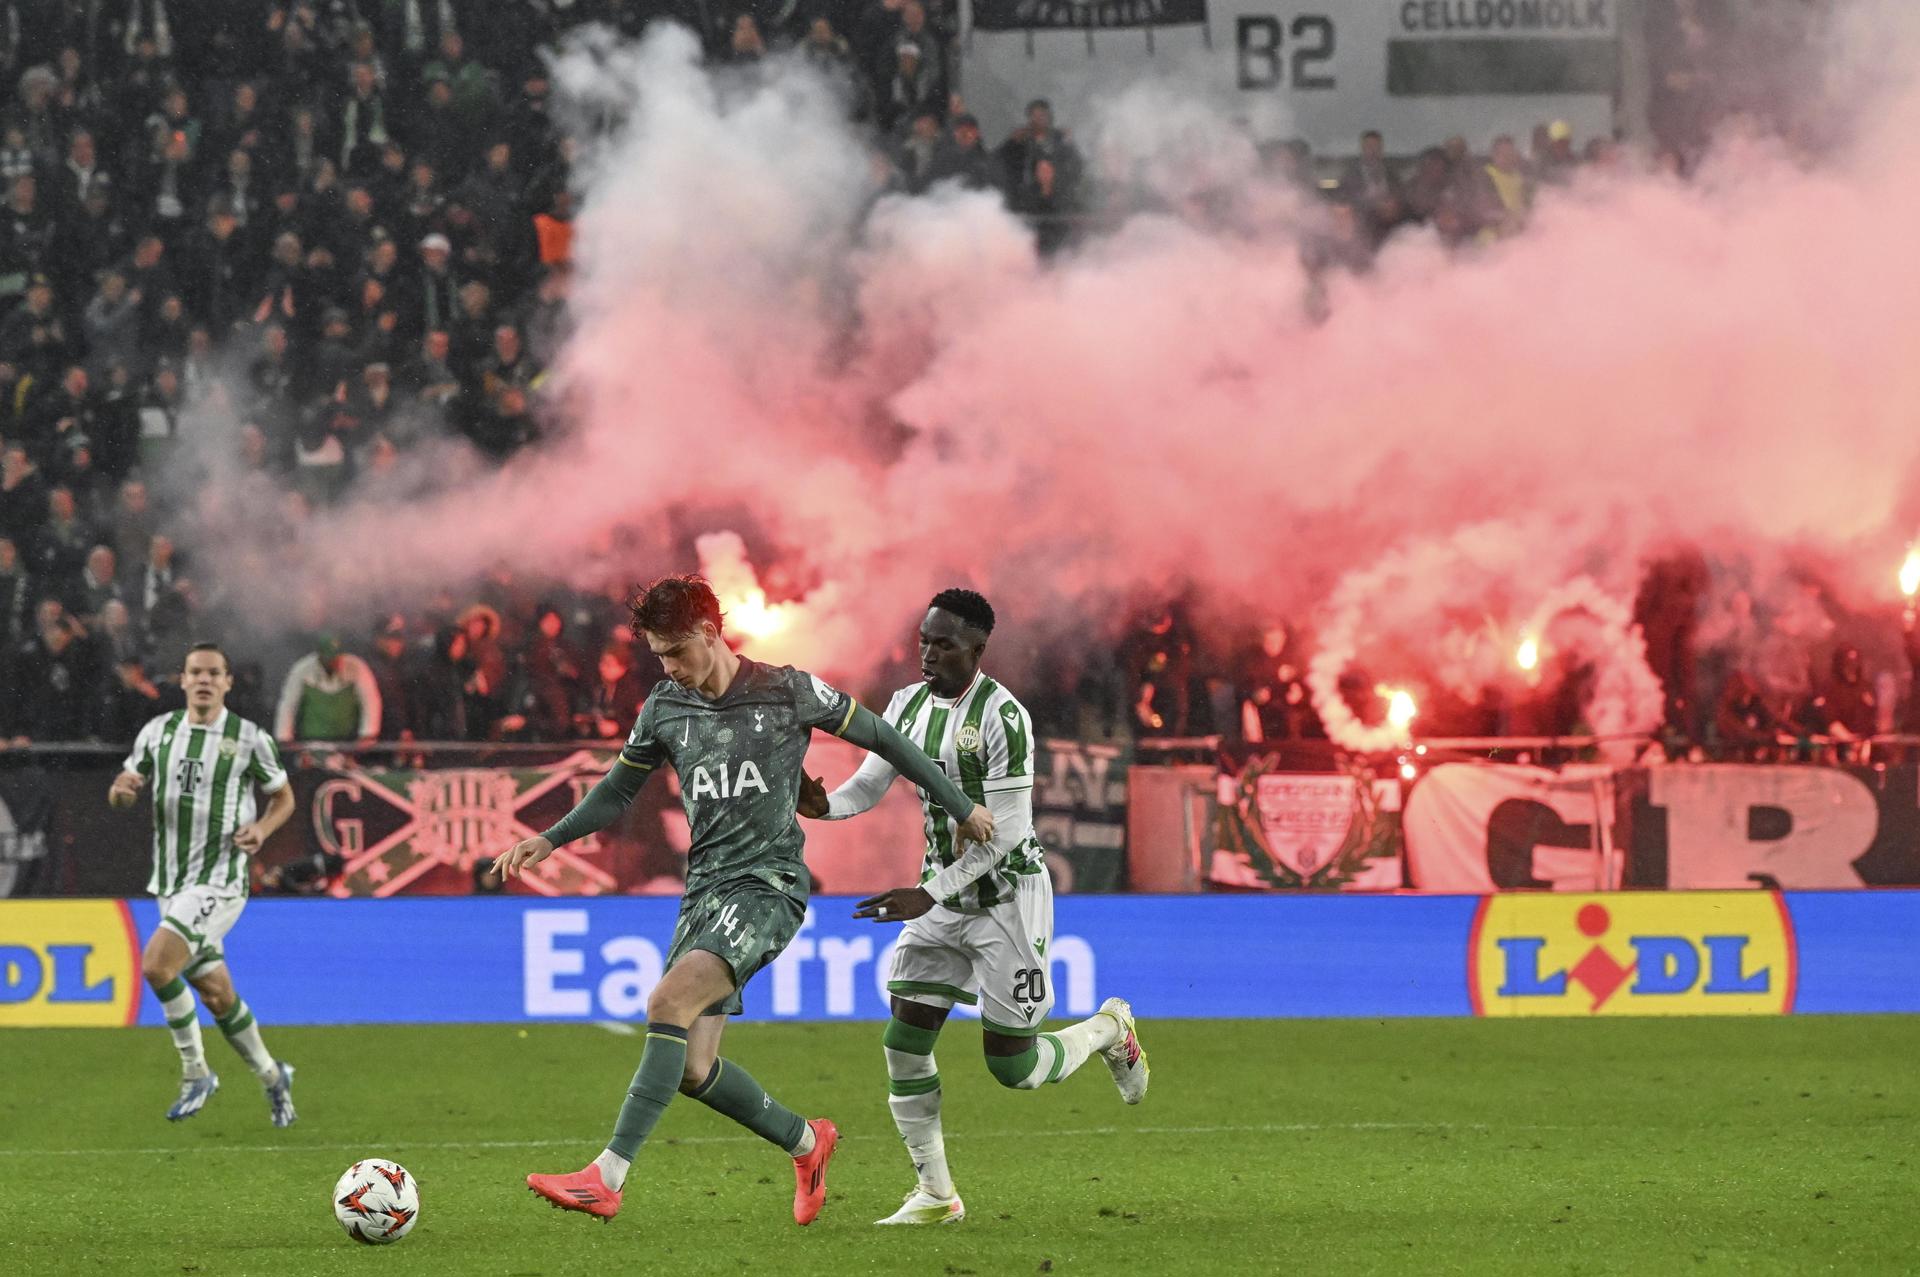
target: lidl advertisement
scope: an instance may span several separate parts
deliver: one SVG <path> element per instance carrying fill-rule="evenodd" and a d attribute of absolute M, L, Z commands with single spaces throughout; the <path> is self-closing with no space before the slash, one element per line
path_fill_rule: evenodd
<path fill-rule="evenodd" d="M 1058 1017 L 1080 1017 L 1118 993 L 1146 1017 L 1179 1018 L 1738 1014 L 1920 1012 L 1920 965 L 1911 961 L 1912 936 L 1920 933 L 1920 891 L 1777 893 L 1755 891 L 1469 896 L 1064 896 L 1057 901 L 1055 939 L 1047 952 Z M 534 898 L 530 897 L 254 900 L 224 942 L 235 983 L 263 1018 L 282 1024 L 635 1020 L 643 1017 L 648 993 L 661 976 L 678 902 L 657 897 Z M 0 1027 L 160 1024 L 159 1009 L 140 982 L 139 948 L 158 921 L 152 901 L 0 901 Z M 772 1020 L 883 1019 L 888 1012 L 884 985 L 898 928 L 853 920 L 851 897 L 815 898 L 798 938 L 748 986 L 747 1015 Z"/>

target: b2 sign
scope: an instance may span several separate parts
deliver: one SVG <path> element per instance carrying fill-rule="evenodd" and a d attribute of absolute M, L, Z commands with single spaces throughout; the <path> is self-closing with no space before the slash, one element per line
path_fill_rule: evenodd
<path fill-rule="evenodd" d="M 1461 133 L 1479 153 L 1501 132 L 1524 140 L 1535 124 L 1565 119 L 1579 138 L 1611 134 L 1619 79 L 1618 0 L 1223 0 L 1126 4 L 1081 0 L 973 0 L 971 37 L 960 45 L 962 87 L 969 104 L 995 135 L 1017 123 L 1035 92 L 1049 96 L 1063 125 L 1085 127 L 1100 103 L 1145 80 L 1158 80 L 1179 94 L 1221 104 L 1265 141 L 1302 136 L 1318 150 L 1351 155 L 1363 130 L 1381 129 L 1393 154 L 1408 154 Z"/>

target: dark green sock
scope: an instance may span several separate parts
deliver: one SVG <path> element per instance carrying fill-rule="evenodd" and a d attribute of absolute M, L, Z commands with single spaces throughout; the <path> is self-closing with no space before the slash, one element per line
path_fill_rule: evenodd
<path fill-rule="evenodd" d="M 800 1144 L 806 1127 L 806 1120 L 777 1102 L 743 1067 L 724 1059 L 718 1059 L 702 1084 L 688 1094 L 695 1099 L 790 1153 Z"/>
<path fill-rule="evenodd" d="M 687 1049 L 687 1029 L 671 1025 L 650 1023 L 647 1028 L 643 1056 L 619 1115 L 607 1149 L 631 1162 L 678 1089 L 684 1072 Z"/>

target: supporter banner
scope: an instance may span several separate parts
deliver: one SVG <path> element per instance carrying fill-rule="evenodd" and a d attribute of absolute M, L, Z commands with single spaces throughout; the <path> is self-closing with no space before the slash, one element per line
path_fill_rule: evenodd
<path fill-rule="evenodd" d="M 1207 15 L 1206 0 L 972 0 L 972 28 L 983 31 L 1066 29 L 1111 29 L 1205 23 Z"/>
<path fill-rule="evenodd" d="M 1036 834 L 1048 850 L 1057 891 L 1108 892 L 1126 890 L 1128 779 L 1128 752 L 1118 747 L 1061 740 L 1043 741 L 1036 757 L 1034 812 Z"/>
<path fill-rule="evenodd" d="M 1636 893 L 1475 897 L 1311 895 L 1060 898 L 1049 968 L 1060 1018 L 1083 1017 L 1109 995 L 1127 996 L 1144 1018 L 1208 1018 L 1920 1012 L 1920 965 L 1911 961 L 1912 936 L 1920 933 L 1920 890 L 1834 893 Z M 383 900 L 254 900 L 224 944 L 249 1002 L 269 1024 L 637 1020 L 662 972 L 677 902 L 645 896 L 557 899 L 406 897 Z M 0 901 L 0 1026 L 162 1023 L 156 1002 L 138 984 L 138 945 L 158 921 L 151 901 Z M 815 897 L 796 942 L 748 986 L 747 1015 L 770 1020 L 881 1020 L 888 1014 L 884 983 L 898 928 L 853 920 L 853 897 Z M 370 998 L 363 983 L 339 978 L 340 964 L 375 953 L 391 975 Z"/>
<path fill-rule="evenodd" d="M 1214 885 L 1244 889 L 1305 888 L 1361 890 L 1398 889 L 1402 884 L 1398 780 L 1378 780 L 1367 770 L 1351 773 L 1297 773 L 1282 771 L 1280 760 L 1268 755 L 1251 760 L 1236 776 L 1222 774 L 1207 879 Z"/>
<path fill-rule="evenodd" d="M 36 767 L 0 773 L 0 897 L 31 894 L 50 885 L 49 834 L 55 806 L 47 774 Z"/>
<path fill-rule="evenodd" d="M 1627 885 L 1680 888 L 1747 888 L 1759 883 L 1793 889 L 1842 889 L 1864 886 L 1920 884 L 1920 768 L 1906 765 L 1847 769 L 1804 766 L 1704 765 L 1640 769 L 1621 775 L 1621 816 L 1632 833 Z"/>
<path fill-rule="evenodd" d="M 1519 888 L 1594 890 L 1610 884 L 1603 879 L 1603 825 L 1612 820 L 1611 771 L 1603 767 L 1572 767 L 1562 770 L 1490 764 L 1441 764 L 1418 778 L 1408 797 L 1403 821 L 1409 881 L 1417 890 L 1480 893 Z"/>
<path fill-rule="evenodd" d="M 1023 121 L 1025 103 L 1039 90 L 1049 96 L 1064 127 L 1086 129 L 1095 104 L 1150 79 L 1227 102 L 1260 141 L 1303 136 L 1318 150 L 1352 155 L 1362 130 L 1382 129 L 1391 154 L 1408 155 L 1458 132 L 1480 151 L 1500 132 L 1525 140 L 1534 125 L 1561 118 L 1572 126 L 1576 139 L 1611 135 L 1619 85 L 1619 0 L 1186 0 L 972 0 L 971 36 L 959 46 L 961 89 L 993 140 Z"/>
<path fill-rule="evenodd" d="M 614 755 L 583 750 L 535 764 L 417 769 L 392 765 L 392 755 L 369 755 L 365 764 L 338 754 L 289 759 L 297 814 L 264 848 L 260 863 L 307 880 L 324 865 L 333 896 L 456 895 L 474 891 L 476 871 L 515 842 L 549 826 L 600 779 Z M 115 763 L 104 761 L 60 772 L 0 771 L 0 894 L 133 895 L 144 892 L 150 860 L 151 824 L 146 807 L 115 811 L 104 801 Z M 1061 891 L 1112 891 L 1124 889 L 1126 761 L 1118 748 L 1049 741 L 1036 754 L 1036 823 Z M 648 784 L 620 820 L 599 834 L 564 847 L 512 889 L 544 895 L 677 894 L 682 888 L 689 837 L 676 779 L 669 769 Z M 875 809 L 850 822 L 805 821 L 807 858 L 817 891 L 868 893 L 917 881 L 924 845 L 920 804 L 912 787 L 900 781 Z M 809 750 L 807 769 L 832 788 L 856 770 L 863 751 L 823 734 Z"/>

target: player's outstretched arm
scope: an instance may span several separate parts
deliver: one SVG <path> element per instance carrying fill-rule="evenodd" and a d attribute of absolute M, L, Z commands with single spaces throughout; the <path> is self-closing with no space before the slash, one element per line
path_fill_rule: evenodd
<path fill-rule="evenodd" d="M 963 841 L 986 842 L 993 838 L 994 820 L 986 808 L 970 800 L 926 753 L 908 741 L 894 728 L 862 706 L 856 706 L 842 736 L 847 740 L 880 756 L 900 774 L 925 791 L 959 824 L 959 836 Z"/>
<path fill-rule="evenodd" d="M 638 794 L 652 770 L 631 764 L 623 755 L 604 778 L 571 810 L 542 835 L 520 842 L 493 862 L 493 869 L 507 879 L 543 860 L 557 847 L 597 832 L 614 822 Z"/>
<path fill-rule="evenodd" d="M 833 820 L 845 819 L 862 814 L 879 803 L 900 773 L 878 755 L 870 752 L 865 757 L 855 773 L 833 791 L 819 796 L 824 803 L 818 818 Z"/>

